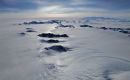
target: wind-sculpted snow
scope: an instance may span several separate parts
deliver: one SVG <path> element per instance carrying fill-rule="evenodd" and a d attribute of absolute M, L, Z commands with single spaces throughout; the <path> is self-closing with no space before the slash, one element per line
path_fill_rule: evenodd
<path fill-rule="evenodd" d="M 15 20 L 11 22 L 2 23 L 0 28 L 0 45 L 1 43 L 0 49 L 1 53 L 0 54 L 0 80 L 130 80 L 130 43 L 129 41 L 130 37 L 124 35 L 130 35 L 130 31 L 129 20 L 117 19 L 113 18 L 95 17 L 88 17 L 90 18 L 76 19 L 49 19 L 45 20 L 41 19 L 21 20 Z M 19 25 L 10 25 L 15 23 L 24 23 Z"/>
<path fill-rule="evenodd" d="M 72 64 L 66 64 L 65 67 L 63 63 L 61 63 L 59 66 L 59 62 L 58 64 L 56 59 L 55 61 L 56 55 L 55 58 L 51 57 L 47 59 L 47 63 L 48 62 L 50 62 L 54 64 L 50 64 L 48 63 L 48 64 L 44 69 L 46 68 L 48 70 L 45 77 L 46 77 L 47 80 L 50 80 L 51 77 L 53 80 L 69 80 L 67 79 L 72 80 L 118 80 L 115 78 L 113 78 L 119 75 L 120 74 L 130 71 L 130 61 L 123 59 L 114 57 L 104 56 L 91 56 L 87 58 L 78 57 L 81 58 L 77 60 L 75 59 L 68 60 L 70 61 L 68 62 Z M 66 59 L 71 57 L 66 57 L 68 58 L 63 58 Z M 61 66 L 63 65 L 63 67 L 59 67 Z M 50 60 L 52 59 L 53 61 Z M 129 79 L 124 79 L 127 80 Z M 62 58 L 61 61 L 62 62 Z M 60 62 L 60 59 L 59 60 Z"/>

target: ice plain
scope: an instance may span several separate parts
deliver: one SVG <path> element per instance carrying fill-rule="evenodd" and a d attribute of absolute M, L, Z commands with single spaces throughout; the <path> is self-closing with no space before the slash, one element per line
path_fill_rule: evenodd
<path fill-rule="evenodd" d="M 1 20 L 0 27 L 0 80 L 129 80 L 130 76 L 130 34 L 123 33 L 119 31 L 111 30 L 105 30 L 100 27 L 111 28 L 119 28 L 123 29 L 130 28 L 130 21 L 125 19 L 121 19 L 97 17 L 85 17 L 87 18 L 73 19 L 55 19 L 61 22 L 59 24 L 55 23 L 50 23 L 50 22 L 42 24 L 31 24 L 27 25 L 23 24 L 24 22 L 37 21 L 41 21 L 45 22 L 48 21 L 52 21 L 52 19 L 15 19 Z M 40 37 L 37 35 L 42 33 L 65 34 L 66 34 L 70 37 L 64 38 L 65 37 L 52 38 Z M 70 50 L 68 51 L 62 52 L 58 52 L 54 49 L 58 49 L 60 48 L 62 51 L 61 47 L 47 50 L 44 48 L 48 48 L 55 45 L 61 45 L 63 49 L 66 48 L 70 48 Z M 63 42 L 53 43 L 40 42 L 42 41 L 40 40 L 49 40 L 51 39 L 58 40 Z M 75 27 L 60 27 L 58 26 L 62 24 L 63 25 L 72 25 Z M 80 25 L 89 25 L 93 26 L 93 28 L 87 27 L 80 27 Z M 29 32 L 27 31 L 28 29 L 30 29 L 34 32 Z M 127 31 L 130 32 L 130 30 Z"/>

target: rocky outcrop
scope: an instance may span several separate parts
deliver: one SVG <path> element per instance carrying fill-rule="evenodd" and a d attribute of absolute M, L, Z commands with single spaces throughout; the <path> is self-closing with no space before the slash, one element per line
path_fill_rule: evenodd
<path fill-rule="evenodd" d="M 62 41 L 56 40 L 51 39 L 49 40 L 40 40 L 41 42 L 52 43 L 58 43 Z"/>
<path fill-rule="evenodd" d="M 70 48 L 61 46 L 62 45 L 55 45 L 53 46 L 44 48 L 47 50 L 53 50 L 59 52 L 65 52 L 70 51 Z"/>
<path fill-rule="evenodd" d="M 109 28 L 104 27 L 100 27 L 100 29 L 107 30 Z"/>
<path fill-rule="evenodd" d="M 62 24 L 56 27 L 64 27 L 67 28 L 65 27 L 74 28 L 76 27 L 72 25 L 62 25 Z"/>
<path fill-rule="evenodd" d="M 59 20 L 50 20 L 46 21 L 43 22 L 41 21 L 36 21 L 26 22 L 22 23 L 25 25 L 36 24 L 54 24 L 52 23 L 60 24 L 62 22 Z"/>
<path fill-rule="evenodd" d="M 18 33 L 23 36 L 27 34 L 23 32 L 20 32 L 22 33 Z"/>
<path fill-rule="evenodd" d="M 50 38 L 59 37 L 70 37 L 66 34 L 60 34 L 62 35 L 58 34 L 48 33 L 44 33 L 37 35 L 40 37 L 46 37 Z"/>
<path fill-rule="evenodd" d="M 26 28 L 26 32 L 35 32 L 37 31 L 33 30 L 33 28 Z"/>
<path fill-rule="evenodd" d="M 80 27 L 86 27 L 93 28 L 93 26 L 87 25 L 80 25 Z"/>
<path fill-rule="evenodd" d="M 118 32 L 120 32 L 126 34 L 130 34 L 130 32 L 128 31 L 122 30 Z"/>

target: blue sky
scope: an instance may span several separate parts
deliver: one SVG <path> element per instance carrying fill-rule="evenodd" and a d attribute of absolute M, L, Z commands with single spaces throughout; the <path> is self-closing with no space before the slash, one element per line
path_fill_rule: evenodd
<path fill-rule="evenodd" d="M 12 14 L 16 14 L 16 13 L 20 15 L 24 14 L 24 15 L 28 14 L 33 15 L 40 15 L 39 17 L 43 15 L 43 14 L 51 16 L 54 16 L 54 13 L 57 16 L 69 16 L 67 15 L 74 16 L 102 16 L 100 15 L 107 16 L 130 16 L 129 14 L 130 12 L 130 0 L 0 0 L 0 12 L 1 14 L 5 14 L 9 13 Z"/>

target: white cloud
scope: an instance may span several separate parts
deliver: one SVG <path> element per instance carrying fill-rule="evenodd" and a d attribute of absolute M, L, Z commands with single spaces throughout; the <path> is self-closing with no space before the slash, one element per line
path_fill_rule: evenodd
<path fill-rule="evenodd" d="M 85 16 L 109 16 L 107 15 L 112 16 L 130 16 L 128 13 L 130 12 L 130 11 L 125 11 L 121 10 L 123 11 L 113 10 L 109 10 L 105 8 L 97 7 L 95 6 L 101 5 L 103 4 L 98 4 L 94 6 L 88 6 L 89 4 L 93 4 L 95 3 L 93 2 L 97 0 L 70 0 L 54 0 L 53 2 L 49 2 L 52 0 L 2 0 L 5 2 L 9 4 L 21 3 L 22 1 L 23 5 L 25 3 L 30 3 L 34 4 L 33 3 L 37 6 L 39 7 L 34 9 L 28 10 L 25 9 L 21 10 L 18 8 L 14 8 L 16 7 L 12 8 L 0 9 L 0 11 L 4 11 L 15 12 L 10 14 L 15 16 L 14 17 L 17 15 L 18 17 L 22 15 L 23 16 L 30 17 L 28 16 L 43 17 L 41 16 L 45 17 L 49 16 L 56 17 L 61 16 L 59 17 L 64 16 L 69 16 L 73 17 L 82 16 L 80 17 Z M 108 6 L 107 4 L 106 6 Z M 18 13 L 15 13 L 16 12 Z"/>
<path fill-rule="evenodd" d="M 42 12 L 48 12 L 46 13 L 58 11 L 61 7 L 62 6 L 55 5 L 54 6 L 50 6 L 41 8 L 37 11 Z"/>

